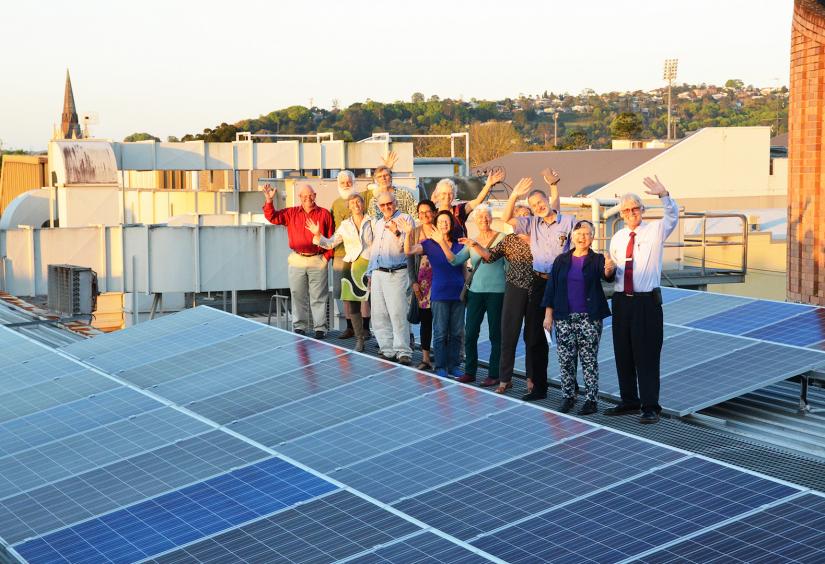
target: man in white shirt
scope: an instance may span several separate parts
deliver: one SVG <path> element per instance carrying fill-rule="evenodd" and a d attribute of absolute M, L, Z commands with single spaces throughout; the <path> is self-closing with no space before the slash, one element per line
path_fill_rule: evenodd
<path fill-rule="evenodd" d="M 377 339 L 381 355 L 388 359 L 396 359 L 400 364 L 410 365 L 412 352 L 409 340 L 410 329 L 407 314 L 409 304 L 410 284 L 407 270 L 408 264 L 404 248 L 405 235 L 396 223 L 399 219 L 412 223 L 412 217 L 397 210 L 396 196 L 393 192 L 383 191 L 375 198 L 382 215 L 373 228 L 373 240 L 370 252 L 370 260 L 367 273 L 370 277 L 372 308 L 373 331 Z"/>
<path fill-rule="evenodd" d="M 604 412 L 607 416 L 641 412 L 640 423 L 657 423 L 659 416 L 660 357 L 663 340 L 663 317 L 660 285 L 664 242 L 678 224 L 678 207 L 658 178 L 647 178 L 643 181 L 647 189 L 646 193 L 660 197 L 664 207 L 664 216 L 661 221 L 642 222 L 643 205 L 639 196 L 631 193 L 623 196 L 620 201 L 620 214 L 626 226 L 614 234 L 610 243 L 609 254 L 617 265 L 615 289 L 613 297 L 613 319 L 612 328 L 615 358 L 622 402 Z"/>

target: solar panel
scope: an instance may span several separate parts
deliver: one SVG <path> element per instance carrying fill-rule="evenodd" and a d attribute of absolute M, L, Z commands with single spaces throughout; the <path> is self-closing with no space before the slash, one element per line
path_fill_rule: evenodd
<path fill-rule="evenodd" d="M 818 508 L 798 488 L 491 393 L 310 340 L 206 308 L 195 309 L 155 322 L 41 354 L 66 360 L 66 351 L 114 377 L 85 368 L 53 383 L 34 370 L 30 386 L 16 379 L 20 398 L 52 397 L 0 420 L 0 537 L 8 555 L 31 561 L 242 561 L 471 562 L 524 559 L 618 560 L 680 549 L 681 544 L 792 502 Z M 680 371 L 705 368 L 689 351 L 714 348 L 728 370 L 750 357 L 763 366 L 811 363 L 825 356 L 823 352 L 775 344 L 771 350 L 754 340 L 671 325 L 667 327 L 668 379 L 683 383 Z M 673 306 L 691 298 L 679 292 L 665 296 Z M 112 387 L 86 395 L 78 394 L 102 383 Z M 754 348 L 767 351 L 767 358 L 752 355 Z"/>
<path fill-rule="evenodd" d="M 702 534 L 663 549 L 654 549 L 650 554 L 640 557 L 638 561 L 653 564 L 662 564 L 676 561 L 690 563 L 703 563 L 733 559 L 750 562 L 788 563 L 825 561 L 825 533 L 822 528 L 825 523 L 825 499 L 819 494 L 808 493 L 789 501 L 779 503 L 729 524 L 716 527 Z"/>
<path fill-rule="evenodd" d="M 791 318 L 803 313 L 813 311 L 814 307 L 800 304 L 759 300 L 741 305 L 686 324 L 691 327 L 729 334 L 742 335 L 759 328 L 773 324 L 779 321 Z"/>

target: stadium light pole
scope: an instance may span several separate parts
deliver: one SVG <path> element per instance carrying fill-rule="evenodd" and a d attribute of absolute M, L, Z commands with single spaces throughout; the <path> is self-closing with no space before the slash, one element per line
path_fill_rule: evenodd
<path fill-rule="evenodd" d="M 663 76 L 664 80 L 668 81 L 668 101 L 667 140 L 672 140 L 672 129 L 671 125 L 672 113 L 671 106 L 672 108 L 672 82 L 676 79 L 677 73 L 678 59 L 666 59 L 664 63 L 664 71 Z"/>

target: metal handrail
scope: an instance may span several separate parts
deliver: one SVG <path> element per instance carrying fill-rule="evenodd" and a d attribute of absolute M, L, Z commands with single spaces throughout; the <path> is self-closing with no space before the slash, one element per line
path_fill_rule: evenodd
<path fill-rule="evenodd" d="M 693 248 L 698 247 L 702 248 L 700 263 L 701 274 L 705 276 L 707 272 L 707 247 L 742 246 L 741 269 L 725 269 L 726 273 L 740 275 L 745 275 L 747 271 L 748 220 L 746 215 L 738 213 L 694 212 L 686 212 L 679 213 L 679 219 L 702 219 L 700 236 L 686 236 L 679 242 L 665 242 L 665 248 Z M 711 234 L 707 234 L 707 219 L 736 218 L 742 220 L 742 233 Z M 709 237 L 725 237 L 730 235 L 741 236 L 742 240 L 738 242 L 708 240 Z M 613 215 L 610 232 L 615 233 L 615 228 L 621 218 Z M 661 219 L 659 216 L 651 219 Z"/>
<path fill-rule="evenodd" d="M 275 305 L 275 314 L 277 327 L 285 329 L 289 329 L 289 295 L 273 294 L 270 299 L 269 304 L 267 320 L 267 325 L 271 325 L 273 310 L 273 301 Z M 282 326 L 281 320 L 283 316 L 285 322 Z"/>

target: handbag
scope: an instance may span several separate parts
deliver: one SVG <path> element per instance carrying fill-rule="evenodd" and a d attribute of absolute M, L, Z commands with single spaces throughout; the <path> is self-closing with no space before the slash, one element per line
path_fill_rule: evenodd
<path fill-rule="evenodd" d="M 418 300 L 414 294 L 411 297 L 407 315 L 407 319 L 410 324 L 418 325 L 421 321 L 420 310 Z"/>

